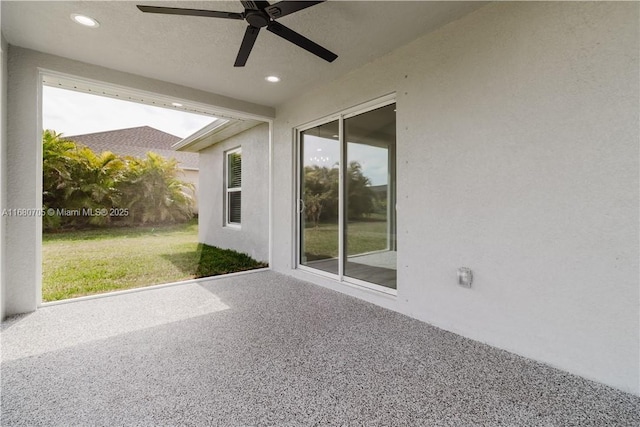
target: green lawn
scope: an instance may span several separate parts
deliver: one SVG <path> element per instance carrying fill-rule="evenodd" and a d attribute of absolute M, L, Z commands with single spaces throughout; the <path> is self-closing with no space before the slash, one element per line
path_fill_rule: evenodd
<path fill-rule="evenodd" d="M 197 243 L 197 222 L 193 222 L 173 226 L 106 229 L 43 235 L 43 301 L 51 301 L 106 292 L 140 287 L 252 269 L 266 266 L 243 254 Z"/>
<path fill-rule="evenodd" d="M 347 241 L 348 255 L 352 255 L 386 249 L 387 247 L 387 225 L 386 221 L 374 220 L 364 220 L 362 221 L 350 221 L 347 225 Z M 332 258 L 338 256 L 338 224 L 321 224 L 317 226 L 311 225 L 304 229 L 305 237 L 305 253 L 308 260 Z"/>

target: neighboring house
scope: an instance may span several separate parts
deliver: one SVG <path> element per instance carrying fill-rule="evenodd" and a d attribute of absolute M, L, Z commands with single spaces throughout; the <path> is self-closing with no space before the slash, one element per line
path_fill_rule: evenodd
<path fill-rule="evenodd" d="M 148 126 L 137 127 L 78 135 L 64 135 L 65 138 L 85 145 L 98 154 L 102 152 L 109 151 L 118 155 L 144 158 L 149 150 L 167 159 L 176 159 L 183 174 L 181 179 L 194 185 L 194 196 L 196 203 L 194 208 L 196 213 L 198 212 L 197 203 L 198 175 L 199 171 L 198 154 L 175 151 L 172 146 L 181 140 L 181 138 Z"/>
<path fill-rule="evenodd" d="M 499 2 L 473 5 L 474 10 L 355 64 L 343 56 L 329 66 L 297 52 L 278 48 L 266 37 L 257 44 L 274 49 L 254 55 L 242 71 L 226 65 L 236 50 L 220 59 L 218 50 L 206 48 L 206 53 L 226 66 L 217 73 L 203 65 L 202 49 L 190 64 L 166 57 L 166 66 L 181 65 L 171 83 L 158 81 L 159 69 L 148 70 L 142 76 L 116 70 L 119 64 L 105 56 L 80 56 L 76 62 L 58 55 L 59 40 L 45 53 L 10 45 L 3 99 L 7 102 L 7 176 L 3 206 L 38 208 L 36 148 L 38 126 L 37 87 L 42 70 L 160 94 L 219 107 L 230 120 L 180 141 L 175 148 L 200 153 L 200 222 L 200 241 L 241 250 L 268 261 L 272 270 L 342 292 L 468 337 L 640 395 L 640 247 L 638 239 L 640 219 L 639 148 L 640 3 L 634 2 Z M 39 303 L 39 218 L 6 217 L 3 305 L 6 315 L 36 310 Z M 319 20 L 338 9 L 351 11 L 349 25 L 332 25 L 322 32 L 339 47 L 358 37 L 357 27 L 370 38 L 377 34 L 375 25 L 366 30 L 357 25 L 374 15 L 404 34 L 404 18 L 390 19 L 383 13 L 360 15 L 388 2 L 329 2 L 317 7 Z M 266 85 L 263 74 L 281 67 L 298 67 L 305 83 L 276 102 L 266 101 L 280 90 Z M 182 74 L 199 67 L 200 78 L 192 81 L 200 90 L 209 80 L 222 79 L 225 96 L 181 86 L 191 81 Z M 369 192 L 377 196 L 376 215 L 366 219 L 352 208 Z M 399 8 L 454 7 L 461 2 L 397 2 Z M 357 188 L 358 168 L 370 181 L 369 189 Z M 25 27 L 13 38 L 19 42 L 38 26 Z M 144 55 L 146 62 L 162 55 L 167 49 Z M 216 41 L 214 26 L 208 26 L 207 40 Z M 324 77 L 343 63 L 343 74 Z M 18 8 L 18 2 L 3 2 L 3 8 Z M 110 30 L 104 24 L 92 34 Z M 435 15 L 423 16 L 426 25 Z M 171 26 L 177 21 L 157 20 Z"/>

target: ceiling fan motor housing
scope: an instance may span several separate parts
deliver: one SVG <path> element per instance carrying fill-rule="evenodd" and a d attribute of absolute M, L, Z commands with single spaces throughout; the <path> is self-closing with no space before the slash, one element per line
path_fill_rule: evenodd
<path fill-rule="evenodd" d="M 269 24 L 270 20 L 269 16 L 265 12 L 256 10 L 249 10 L 245 12 L 245 19 L 251 26 L 259 28 L 265 27 Z"/>

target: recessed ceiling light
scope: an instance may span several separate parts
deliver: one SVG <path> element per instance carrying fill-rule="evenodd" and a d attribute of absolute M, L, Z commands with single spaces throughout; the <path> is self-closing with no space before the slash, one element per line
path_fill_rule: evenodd
<path fill-rule="evenodd" d="M 170 105 L 177 107 L 182 107 L 183 105 L 183 104 L 176 102 L 172 102 L 172 104 Z"/>
<path fill-rule="evenodd" d="M 100 25 L 97 20 L 85 15 L 73 13 L 72 15 L 71 13 L 71 19 L 75 22 L 81 25 L 92 28 L 96 28 Z"/>
<path fill-rule="evenodd" d="M 276 76 L 268 76 L 264 79 L 266 80 L 273 83 L 281 81 L 280 80 L 280 78 Z"/>

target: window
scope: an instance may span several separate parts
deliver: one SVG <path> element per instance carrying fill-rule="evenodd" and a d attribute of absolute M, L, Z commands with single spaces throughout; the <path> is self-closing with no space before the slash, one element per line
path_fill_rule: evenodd
<path fill-rule="evenodd" d="M 242 174 L 242 161 L 241 148 L 237 148 L 226 153 L 226 183 L 225 187 L 226 207 L 225 224 L 238 226 L 241 224 Z"/>

